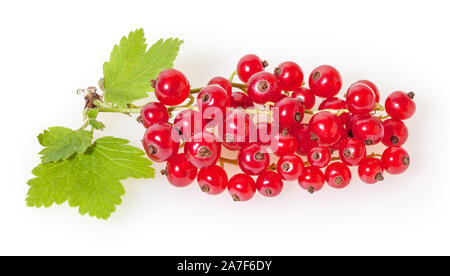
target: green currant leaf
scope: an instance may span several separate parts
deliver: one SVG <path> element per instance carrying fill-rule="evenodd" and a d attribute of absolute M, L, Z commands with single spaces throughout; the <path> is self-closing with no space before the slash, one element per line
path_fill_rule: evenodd
<path fill-rule="evenodd" d="M 42 145 L 46 147 L 39 153 L 43 156 L 41 158 L 44 163 L 57 161 L 60 160 L 64 160 L 68 158 L 75 153 L 83 153 L 90 146 L 92 139 L 92 133 L 88 131 L 84 130 L 80 130 L 74 131 L 70 129 L 66 128 L 58 127 L 51 128 L 47 131 L 38 136 L 38 139 Z"/>
<path fill-rule="evenodd" d="M 162 70 L 173 67 L 173 62 L 178 54 L 179 48 L 183 41 L 175 39 L 160 40 L 151 47 L 148 51 L 143 29 L 140 29 L 133 32 L 130 32 L 128 36 L 121 39 L 120 44 L 115 46 L 110 56 L 109 62 L 105 62 L 103 68 L 104 75 L 103 84 L 105 92 L 104 97 L 105 101 L 123 107 L 138 99 L 147 97 L 149 92 L 153 90 L 150 83 L 151 80 L 156 78 L 158 73 Z"/>
<path fill-rule="evenodd" d="M 49 130 L 44 130 L 43 133 L 39 134 L 37 138 L 39 142 L 42 146 L 46 147 L 53 143 L 57 140 L 66 135 L 72 132 L 72 130 L 68 128 L 62 127 L 51 127 L 47 129 Z"/>
<path fill-rule="evenodd" d="M 66 160 L 48 163 L 42 163 L 33 169 L 32 173 L 36 176 L 28 181 L 29 189 L 26 201 L 29 207 L 49 207 L 54 204 L 61 204 L 67 201 L 71 207 L 78 207 L 80 214 L 85 214 L 102 219 L 107 219 L 121 202 L 121 197 L 126 193 L 120 181 L 129 178 L 154 178 L 154 169 L 150 167 L 152 163 L 149 159 L 145 158 L 142 150 L 129 145 L 127 140 L 111 137 L 102 137 L 90 146 L 86 152 L 73 155 Z"/>

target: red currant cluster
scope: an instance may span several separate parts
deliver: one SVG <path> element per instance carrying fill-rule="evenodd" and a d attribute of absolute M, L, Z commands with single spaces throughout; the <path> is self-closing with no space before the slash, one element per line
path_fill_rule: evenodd
<path fill-rule="evenodd" d="M 332 188 L 343 188 L 350 184 L 351 177 L 349 166 L 358 166 L 358 174 L 362 181 L 371 184 L 384 179 L 383 173 L 400 174 L 408 168 L 410 161 L 408 153 L 401 147 L 407 140 L 408 130 L 403 121 L 408 119 L 415 113 L 414 93 L 394 92 L 387 97 L 384 108 L 380 103 L 380 95 L 376 86 L 370 81 L 362 80 L 350 85 L 344 99 L 336 97 L 342 86 L 342 77 L 336 69 L 327 65 L 317 67 L 309 76 L 309 89 L 303 86 L 303 72 L 300 66 L 293 62 L 283 62 L 271 73 L 264 71 L 268 64 L 255 55 L 247 55 L 238 60 L 237 69 L 230 79 L 215 77 L 202 89 L 191 89 L 187 78 L 179 71 L 172 69 L 162 71 L 152 83 L 158 102 L 150 102 L 143 107 L 139 119 L 147 129 L 143 141 L 143 145 L 149 157 L 156 162 L 167 162 L 166 167 L 162 172 L 171 184 L 181 187 L 191 184 L 196 178 L 202 191 L 211 194 L 218 194 L 227 189 L 235 201 L 251 200 L 257 189 L 263 196 L 274 197 L 282 191 L 284 181 L 297 180 L 300 186 L 311 193 L 319 191 L 326 181 Z M 223 167 L 225 163 L 237 164 L 243 173 L 237 174 L 229 179 Z M 382 154 L 368 154 L 367 147 L 381 142 L 387 147 Z M 226 152 L 231 153 L 237 150 L 237 159 L 220 156 Z M 324 98 L 317 110 L 312 110 L 318 98 Z M 243 83 L 231 82 L 236 74 Z M 171 114 L 181 109 L 170 124 Z M 266 115 L 266 120 L 260 120 L 260 114 Z M 377 115 L 381 111 L 385 111 L 388 115 Z M 309 123 L 302 122 L 307 115 Z M 256 183 L 251 176 L 257 176 Z M 180 105 L 188 99 L 189 103 Z M 300 156 L 305 156 L 307 160 L 303 160 Z M 237 87 L 240 91 L 232 92 Z"/>

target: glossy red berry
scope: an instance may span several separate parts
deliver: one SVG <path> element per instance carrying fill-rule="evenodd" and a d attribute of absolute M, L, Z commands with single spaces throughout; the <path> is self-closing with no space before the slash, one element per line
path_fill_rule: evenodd
<path fill-rule="evenodd" d="M 368 114 L 373 108 L 375 104 L 375 95 L 371 88 L 364 84 L 360 83 L 356 83 L 351 85 L 347 92 L 346 101 L 349 111 L 353 114 L 361 115 Z"/>
<path fill-rule="evenodd" d="M 272 138 L 271 134 L 272 128 L 272 127 L 271 123 L 265 122 L 260 122 L 256 124 L 255 129 L 256 135 L 256 139 L 258 144 L 267 146 L 270 145 Z"/>
<path fill-rule="evenodd" d="M 274 70 L 274 74 L 278 81 L 280 88 L 285 91 L 292 91 L 298 88 L 302 85 L 303 81 L 303 72 L 300 66 L 294 62 L 288 61 L 280 64 Z"/>
<path fill-rule="evenodd" d="M 319 145 L 327 146 L 332 145 L 339 141 L 340 137 L 341 137 L 342 125 L 339 117 L 332 113 L 327 111 L 323 111 L 314 115 L 310 120 L 309 125 L 311 139 L 318 142 Z"/>
<path fill-rule="evenodd" d="M 406 141 L 408 137 L 408 129 L 405 123 L 404 124 L 401 120 L 395 119 L 388 119 L 384 121 L 383 120 L 384 135 L 382 141 L 383 144 L 387 146 L 399 146 L 403 145 Z"/>
<path fill-rule="evenodd" d="M 167 69 L 161 72 L 160 72 L 156 80 L 152 82 L 152 86 L 153 86 L 155 90 L 155 94 L 158 100 L 165 105 L 173 106 L 181 103 L 189 96 L 190 86 L 188 81 L 184 74 L 177 70 L 173 69 Z"/>
<path fill-rule="evenodd" d="M 274 75 L 270 73 L 266 72 L 260 72 L 255 74 L 248 80 L 247 87 L 247 95 L 251 98 L 253 102 L 260 104 L 264 104 L 268 102 L 276 102 L 279 98 L 281 94 L 281 90 L 279 86 L 278 87 L 278 82 Z"/>
<path fill-rule="evenodd" d="M 375 102 L 378 103 L 380 102 L 380 93 L 377 87 L 373 82 L 366 80 L 360 80 L 354 83 L 361 83 L 366 85 L 370 87 L 374 93 L 375 95 Z"/>
<path fill-rule="evenodd" d="M 184 151 L 187 156 L 189 161 L 195 166 L 200 169 L 206 167 L 214 165 L 217 161 L 220 156 L 221 152 L 221 145 L 218 141 L 217 137 L 213 133 L 206 131 L 202 131 L 204 132 L 195 134 L 191 140 L 186 142 L 184 146 Z"/>
<path fill-rule="evenodd" d="M 278 173 L 271 171 L 263 171 L 258 177 L 256 183 L 256 187 L 260 194 L 267 197 L 274 197 L 280 194 L 283 188 L 283 181 L 281 177 Z"/>
<path fill-rule="evenodd" d="M 326 98 L 319 106 L 319 110 L 331 109 L 334 110 L 347 109 L 347 102 L 337 97 L 329 97 L 331 98 Z"/>
<path fill-rule="evenodd" d="M 357 138 L 364 142 L 364 144 L 369 145 L 374 145 L 378 143 L 382 140 L 384 133 L 384 129 L 383 125 L 380 120 L 376 117 L 370 116 L 362 117 L 356 121 L 353 127 L 352 132 L 355 138 Z"/>
<path fill-rule="evenodd" d="M 354 115 L 350 115 L 345 124 L 345 129 L 348 131 L 349 137 L 353 137 L 353 128 L 357 121 L 362 118 L 369 118 L 370 115 L 358 115 L 352 114 Z"/>
<path fill-rule="evenodd" d="M 218 76 L 220 77 L 215 77 L 209 81 L 207 85 L 217 85 L 221 87 L 226 91 L 227 99 L 227 106 L 231 105 L 230 104 L 231 97 L 232 91 L 232 86 L 229 80 L 223 77 Z"/>
<path fill-rule="evenodd" d="M 292 93 L 291 97 L 300 100 L 303 104 L 305 109 L 311 109 L 314 107 L 316 100 L 315 94 L 309 89 L 304 87 L 301 87 L 297 89 Z"/>
<path fill-rule="evenodd" d="M 373 184 L 384 180 L 383 173 L 384 171 L 382 163 L 380 159 L 376 158 L 373 158 L 369 157 L 371 158 L 366 158 L 360 162 L 358 169 L 358 173 L 361 180 L 366 183 L 369 184 Z"/>
<path fill-rule="evenodd" d="M 366 148 L 364 144 L 361 140 L 354 138 L 349 138 L 346 142 L 342 144 L 339 150 L 339 155 L 341 159 L 342 162 L 349 166 L 355 166 L 359 164 L 366 156 Z"/>
<path fill-rule="evenodd" d="M 385 107 L 386 111 L 392 118 L 402 120 L 406 120 L 410 118 L 415 114 L 416 106 L 414 100 L 413 101 L 414 96 L 413 92 L 406 93 L 404 92 L 398 91 L 390 94 L 387 98 L 385 102 Z"/>
<path fill-rule="evenodd" d="M 349 168 L 344 164 L 340 162 L 334 162 L 327 167 L 325 171 L 325 179 L 329 186 L 339 189 L 344 188 L 350 184 L 351 178 L 351 173 Z"/>
<path fill-rule="evenodd" d="M 209 194 L 214 195 L 220 194 L 227 188 L 228 182 L 228 177 L 224 169 L 216 165 L 211 166 L 203 168 L 199 170 L 197 177 L 197 181 L 202 191 Z"/>
<path fill-rule="evenodd" d="M 241 110 L 234 110 L 229 113 L 224 122 L 223 127 L 223 144 L 227 149 L 232 150 L 238 150 L 249 141 L 250 130 L 253 126 L 252 125 L 253 123 L 250 118 L 249 114 Z"/>
<path fill-rule="evenodd" d="M 325 180 L 324 174 L 322 172 L 319 168 L 313 166 L 309 166 L 304 168 L 302 173 L 299 177 L 298 180 L 300 187 L 306 190 L 311 194 L 320 190 L 321 190 L 324 184 Z"/>
<path fill-rule="evenodd" d="M 308 124 L 301 124 L 300 127 L 296 128 L 291 131 L 292 135 L 296 138 L 297 142 L 297 148 L 296 152 L 301 155 L 306 155 L 312 147 L 314 147 L 318 145 L 319 144 L 315 141 L 311 139 L 311 135 L 310 131 L 309 126 Z"/>
<path fill-rule="evenodd" d="M 228 183 L 228 190 L 234 201 L 246 201 L 251 199 L 254 195 L 256 191 L 256 184 L 252 177 L 246 174 L 237 174 L 230 178 L 230 179 Z"/>
<path fill-rule="evenodd" d="M 178 152 L 179 146 L 179 137 L 177 132 L 173 130 L 171 125 L 167 123 L 156 123 L 149 127 L 145 133 L 142 142 L 145 150 L 150 159 L 154 161 L 159 162 L 165 161 Z"/>
<path fill-rule="evenodd" d="M 203 88 L 200 92 L 197 97 L 197 105 L 199 110 L 202 114 L 204 119 L 211 120 L 218 119 L 223 120 L 226 112 L 227 102 L 226 91 L 222 87 L 215 85 L 210 85 Z"/>
<path fill-rule="evenodd" d="M 304 115 L 304 109 L 302 103 L 298 100 L 294 98 L 287 97 L 276 103 L 273 114 L 275 121 L 279 124 L 280 128 L 294 128 L 300 126 L 302 120 Z"/>
<path fill-rule="evenodd" d="M 264 71 L 264 68 L 268 65 L 266 61 L 261 61 L 261 59 L 257 56 L 253 54 L 249 54 L 244 56 L 238 61 L 237 68 L 237 73 L 240 80 L 245 83 L 255 74 L 259 72 Z"/>
<path fill-rule="evenodd" d="M 231 95 L 231 97 L 230 106 L 234 108 L 241 108 L 245 109 L 254 107 L 254 104 L 250 97 L 246 94 L 242 92 L 233 92 Z"/>
<path fill-rule="evenodd" d="M 189 141 L 196 134 L 202 132 L 207 122 L 203 118 L 200 112 L 190 109 L 186 109 L 177 114 L 174 120 L 173 128 L 180 134 L 181 138 L 185 141 Z"/>
<path fill-rule="evenodd" d="M 277 165 L 277 171 L 283 179 L 284 179 L 288 181 L 299 179 L 298 178 L 302 172 L 304 167 L 304 163 L 303 161 L 299 156 L 295 155 L 285 155 L 279 158 Z"/>
<path fill-rule="evenodd" d="M 313 70 L 309 78 L 309 86 L 311 90 L 315 95 L 319 97 L 326 98 L 332 97 L 338 94 L 342 86 L 342 80 L 341 76 L 337 70 L 333 67 L 328 65 L 322 65 Z"/>
<path fill-rule="evenodd" d="M 408 168 L 410 163 L 410 159 L 409 155 L 406 150 L 399 146 L 389 146 L 383 153 L 381 159 L 383 166 L 384 170 L 390 174 L 394 175 L 403 173 Z"/>
<path fill-rule="evenodd" d="M 186 186 L 190 184 L 195 180 L 197 173 L 197 168 L 190 163 L 187 159 L 186 154 L 176 154 L 169 158 L 166 165 L 166 169 L 161 172 L 162 174 L 167 176 L 168 182 L 177 187 L 182 187 Z"/>
<path fill-rule="evenodd" d="M 281 157 L 281 156 L 294 154 L 297 148 L 297 140 L 295 136 L 291 135 L 287 129 L 285 129 L 280 132 L 272 137 L 272 141 L 270 145 L 270 147 L 272 151 L 276 156 Z"/>
<path fill-rule="evenodd" d="M 307 156 L 309 162 L 311 166 L 315 166 L 321 168 L 322 168 L 328 165 L 331 160 L 331 153 L 328 147 L 320 146 L 316 147 L 313 147 L 309 152 Z"/>
<path fill-rule="evenodd" d="M 346 142 L 349 137 L 346 129 L 344 128 L 342 128 L 341 133 L 341 137 L 338 142 L 334 144 L 329 146 L 330 151 L 333 153 L 333 151 L 339 151 L 340 147 Z"/>
<path fill-rule="evenodd" d="M 167 109 L 166 106 L 161 103 L 157 102 L 151 102 L 149 103 L 148 103 L 142 107 L 140 115 L 138 119 L 144 126 L 146 128 L 150 127 L 152 124 L 157 123 L 167 123 L 169 119 L 169 114 Z"/>
<path fill-rule="evenodd" d="M 255 143 L 245 146 L 240 149 L 238 156 L 238 164 L 243 172 L 249 175 L 257 175 L 267 169 L 269 165 L 270 161 L 270 157 L 266 150 L 261 146 Z"/>

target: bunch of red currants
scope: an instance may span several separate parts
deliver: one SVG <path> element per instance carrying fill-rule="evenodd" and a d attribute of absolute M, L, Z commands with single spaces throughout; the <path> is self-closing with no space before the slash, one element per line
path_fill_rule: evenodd
<path fill-rule="evenodd" d="M 230 78 L 218 77 L 211 79 L 205 87 L 193 90 L 184 74 L 174 69 L 163 70 L 152 83 L 158 102 L 150 102 L 143 107 L 139 119 L 147 129 L 143 139 L 143 145 L 150 159 L 157 162 L 166 162 L 166 168 L 161 171 L 174 186 L 181 187 L 189 185 L 197 178 L 201 191 L 211 194 L 219 194 L 227 188 L 234 201 L 245 201 L 251 199 L 258 190 L 263 196 L 271 197 L 279 195 L 283 188 L 283 181 L 297 180 L 300 187 L 312 193 L 321 190 L 326 181 L 330 187 L 341 189 L 349 185 L 351 178 L 350 166 L 357 166 L 360 179 L 370 185 L 384 179 L 383 173 L 399 174 L 405 171 L 410 163 L 410 157 L 402 146 L 408 138 L 408 129 L 403 121 L 412 117 L 415 112 L 414 93 L 394 92 L 387 97 L 384 106 L 380 104 L 380 92 L 372 82 L 365 80 L 355 82 L 348 89 L 343 99 L 336 97 L 342 87 L 342 77 L 334 67 L 327 65 L 320 66 L 313 70 L 309 77 L 309 88 L 304 87 L 302 68 L 294 62 L 284 62 L 277 66 L 272 73 L 265 71 L 268 64 L 255 55 L 249 54 L 239 60 L 236 70 Z M 243 172 L 229 178 L 224 168 L 225 163 L 237 164 Z M 381 143 L 388 147 L 380 154 L 368 152 L 368 148 Z M 318 97 L 323 99 L 317 110 L 312 110 Z M 243 83 L 232 82 L 236 74 Z M 225 158 L 225 154 L 234 155 L 234 158 Z M 175 117 L 171 120 L 172 114 L 179 110 Z M 234 87 L 240 90 L 232 92 Z M 309 123 L 303 122 L 308 117 Z"/>

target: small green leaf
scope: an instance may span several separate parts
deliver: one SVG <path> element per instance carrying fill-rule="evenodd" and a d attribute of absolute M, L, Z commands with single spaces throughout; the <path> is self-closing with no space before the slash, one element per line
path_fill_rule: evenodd
<path fill-rule="evenodd" d="M 89 123 L 94 129 L 99 130 L 103 130 L 105 127 L 105 125 L 101 122 L 94 119 L 91 119 L 89 122 Z"/>
<path fill-rule="evenodd" d="M 75 153 L 81 153 L 85 152 L 90 145 L 92 140 L 92 133 L 88 131 L 84 130 L 80 130 L 74 131 L 70 129 L 59 127 L 53 128 L 48 128 L 50 129 L 37 137 L 42 145 L 47 146 L 39 153 L 43 156 L 41 158 L 44 163 L 57 161 L 60 160 L 64 160 L 68 158 Z"/>
<path fill-rule="evenodd" d="M 85 153 L 73 155 L 66 160 L 48 163 L 42 163 L 32 170 L 36 177 L 27 181 L 30 187 L 26 201 L 29 207 L 49 207 L 54 204 L 61 204 L 67 201 L 71 207 L 79 207 L 79 212 L 102 219 L 107 219 L 120 203 L 125 191 L 120 181 L 129 178 L 153 178 L 155 171 L 151 167 L 152 162 L 145 157 L 143 151 L 128 144 L 127 140 L 111 137 L 99 138 Z"/>
<path fill-rule="evenodd" d="M 94 108 L 93 109 L 89 109 L 87 113 L 88 117 L 88 118 L 92 119 L 96 119 L 98 115 L 99 111 L 98 109 Z"/>
<path fill-rule="evenodd" d="M 122 38 L 119 45 L 116 45 L 111 53 L 109 62 L 105 62 L 103 68 L 104 76 L 103 85 L 105 90 L 104 97 L 106 102 L 124 107 L 138 99 L 145 98 L 148 96 L 148 92 L 153 91 L 149 81 L 156 78 L 158 73 L 162 70 L 173 67 L 173 62 L 177 55 L 182 41 L 178 39 L 174 39 L 160 40 L 156 43 L 147 51 L 147 46 L 143 30 L 139 29 Z"/>

